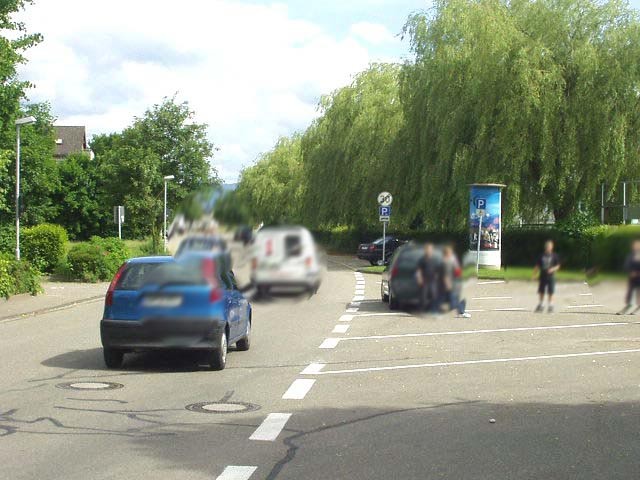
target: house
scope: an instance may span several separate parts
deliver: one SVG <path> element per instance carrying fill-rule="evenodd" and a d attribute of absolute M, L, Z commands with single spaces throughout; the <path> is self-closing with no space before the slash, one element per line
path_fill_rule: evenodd
<path fill-rule="evenodd" d="M 88 147 L 87 143 L 86 130 L 86 126 L 54 126 L 55 140 L 55 151 L 54 158 L 57 160 L 62 160 L 71 154 L 86 152 L 93 158 L 93 153 Z"/>

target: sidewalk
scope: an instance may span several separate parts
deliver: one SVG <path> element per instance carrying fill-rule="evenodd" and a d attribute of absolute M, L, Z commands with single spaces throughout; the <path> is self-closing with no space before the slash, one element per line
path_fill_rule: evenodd
<path fill-rule="evenodd" d="M 34 315 L 48 311 L 67 307 L 77 303 L 102 299 L 106 293 L 109 283 L 98 283 L 94 284 L 84 283 L 44 282 L 42 285 L 44 293 L 34 296 L 26 294 L 17 295 L 9 298 L 10 300 L 0 299 L 0 320 L 22 316 L 27 316 Z"/>

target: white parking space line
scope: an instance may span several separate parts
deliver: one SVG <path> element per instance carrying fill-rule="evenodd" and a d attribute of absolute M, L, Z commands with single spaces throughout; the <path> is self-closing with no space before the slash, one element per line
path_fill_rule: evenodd
<path fill-rule="evenodd" d="M 353 302 L 357 302 L 365 300 L 365 297 L 362 295 L 355 295 L 352 300 Z"/>
<path fill-rule="evenodd" d="M 496 308 L 491 310 L 494 311 L 498 312 L 502 311 L 508 312 L 511 311 L 524 311 L 528 309 L 521 307 L 508 307 L 506 308 Z"/>
<path fill-rule="evenodd" d="M 346 309 L 346 313 L 354 313 L 358 312 L 359 308 L 355 307 L 353 308 L 348 308 Z"/>
<path fill-rule="evenodd" d="M 354 315 L 342 315 L 339 319 L 340 322 L 349 322 L 353 319 Z"/>
<path fill-rule="evenodd" d="M 475 360 L 451 362 L 443 362 L 407 365 L 351 369 L 345 370 L 323 371 L 314 373 L 318 375 L 332 375 L 374 372 L 410 369 L 457 366 L 481 364 L 488 364 L 531 361 L 540 360 L 561 359 L 598 356 L 615 355 L 636 353 L 640 353 L 640 349 L 632 349 L 630 350 L 619 350 L 579 353 L 523 357 L 503 358 L 479 360 Z"/>
<path fill-rule="evenodd" d="M 361 306 L 361 302 L 359 301 L 353 301 L 351 302 L 350 303 L 350 307 L 357 307 Z"/>
<path fill-rule="evenodd" d="M 316 380 L 304 379 L 296 379 L 285 393 L 282 398 L 287 399 L 297 400 L 304 399 L 306 395 L 312 387 Z"/>
<path fill-rule="evenodd" d="M 218 476 L 216 480 L 248 480 L 257 469 L 257 466 L 227 466 L 220 476 Z"/>
<path fill-rule="evenodd" d="M 338 344 L 340 340 L 339 338 L 326 338 L 321 344 L 318 348 L 325 349 L 331 349 L 335 348 Z"/>
<path fill-rule="evenodd" d="M 363 295 L 365 294 L 365 290 L 363 288 L 361 289 L 356 289 L 355 291 L 355 295 Z"/>
<path fill-rule="evenodd" d="M 568 309 L 589 308 L 604 307 L 604 305 L 600 304 L 587 304 L 585 305 L 575 305 L 565 307 Z"/>
<path fill-rule="evenodd" d="M 347 324 L 341 324 L 337 325 L 336 325 L 333 330 L 332 333 L 339 333 L 343 334 L 347 332 L 350 326 Z"/>
<path fill-rule="evenodd" d="M 469 313 L 484 312 L 486 312 L 486 310 L 482 309 L 466 309 L 465 311 Z"/>
<path fill-rule="evenodd" d="M 362 336 L 331 338 L 326 339 L 325 342 L 331 341 L 326 348 L 334 348 L 342 341 L 371 340 L 422 337 L 430 337 L 447 336 L 464 335 L 481 334 L 538 331 L 560 330 L 567 329 L 590 328 L 604 327 L 625 326 L 636 324 L 629 322 L 608 322 L 606 323 L 583 324 L 571 325 L 541 326 L 537 327 L 519 327 L 495 329 L 470 330 L 438 332 L 415 333 L 384 335 Z"/>
<path fill-rule="evenodd" d="M 504 300 L 511 299 L 514 297 L 508 296 L 486 296 L 482 297 L 473 297 L 472 300 L 477 300 L 475 301 L 482 300 Z"/>
<path fill-rule="evenodd" d="M 308 375 L 316 374 L 320 372 L 326 365 L 327 364 L 319 363 L 312 363 L 306 367 L 301 373 L 301 374 Z"/>
<path fill-rule="evenodd" d="M 503 280 L 498 280 L 496 281 L 482 281 L 477 283 L 477 285 L 484 285 L 499 284 L 503 284 L 506 282 Z"/>
<path fill-rule="evenodd" d="M 292 415 L 289 413 L 270 413 L 251 436 L 249 440 L 264 441 L 274 441 L 279 435 Z"/>
<path fill-rule="evenodd" d="M 391 316 L 408 317 L 412 317 L 413 315 L 404 312 L 398 313 L 389 312 L 389 313 L 384 312 L 382 313 L 361 313 L 353 316 L 354 318 L 367 317 L 376 317 Z"/>
<path fill-rule="evenodd" d="M 579 296 L 593 296 L 593 293 L 580 293 Z"/>

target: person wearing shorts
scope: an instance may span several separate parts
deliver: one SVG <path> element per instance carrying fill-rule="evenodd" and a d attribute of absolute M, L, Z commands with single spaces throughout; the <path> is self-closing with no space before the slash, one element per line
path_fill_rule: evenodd
<path fill-rule="evenodd" d="M 538 287 L 539 303 L 535 312 L 542 312 L 544 309 L 544 299 L 546 293 L 548 297 L 548 311 L 553 313 L 553 296 L 555 292 L 555 273 L 559 270 L 560 266 L 559 258 L 554 251 L 554 241 L 548 240 L 545 244 L 544 252 L 538 259 L 534 268 L 534 276 L 539 273 L 539 283 Z"/>

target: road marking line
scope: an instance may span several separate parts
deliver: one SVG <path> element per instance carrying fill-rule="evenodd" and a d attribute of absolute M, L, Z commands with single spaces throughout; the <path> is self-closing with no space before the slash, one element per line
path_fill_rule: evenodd
<path fill-rule="evenodd" d="M 257 466 L 227 466 L 220 476 L 218 476 L 216 480 L 248 480 L 257 469 Z"/>
<path fill-rule="evenodd" d="M 511 299 L 514 297 L 508 296 L 486 296 L 484 297 L 473 297 L 472 300 L 502 300 Z"/>
<path fill-rule="evenodd" d="M 274 441 L 279 435 L 292 415 L 291 413 L 270 413 L 265 419 L 249 438 L 250 440 L 265 441 Z"/>
<path fill-rule="evenodd" d="M 593 293 L 580 293 L 579 296 L 593 296 Z"/>
<path fill-rule="evenodd" d="M 492 311 L 523 311 L 527 310 L 526 308 L 518 307 L 511 307 L 507 308 L 500 308 L 492 309 Z"/>
<path fill-rule="evenodd" d="M 318 348 L 325 349 L 331 349 L 335 348 L 338 344 L 340 339 L 336 338 L 326 338 L 321 344 Z"/>
<path fill-rule="evenodd" d="M 604 305 L 598 304 L 589 304 L 585 305 L 578 305 L 568 306 L 565 308 L 569 309 L 584 308 L 589 308 L 604 307 Z"/>
<path fill-rule="evenodd" d="M 465 311 L 469 313 L 482 312 L 486 312 L 486 310 L 482 309 L 466 309 Z"/>
<path fill-rule="evenodd" d="M 357 307 L 358 307 L 362 304 L 361 303 L 360 301 L 352 301 L 351 303 L 350 301 L 350 306 Z"/>
<path fill-rule="evenodd" d="M 312 363 L 306 367 L 301 373 L 302 374 L 308 375 L 315 374 L 319 373 L 326 365 L 327 364 L 319 363 Z"/>
<path fill-rule="evenodd" d="M 287 399 L 299 400 L 304 399 L 306 395 L 312 387 L 316 380 L 304 379 L 296 379 L 285 393 L 282 398 Z"/>
<path fill-rule="evenodd" d="M 331 340 L 337 341 L 336 345 L 341 341 L 364 340 L 392 339 L 396 338 L 419 337 L 430 337 L 443 336 L 464 335 L 477 334 L 498 333 L 513 332 L 534 331 L 557 330 L 568 329 L 601 327 L 624 326 L 633 325 L 629 322 L 608 322 L 606 323 L 583 324 L 571 325 L 541 326 L 537 327 L 519 327 L 496 329 L 471 330 L 438 332 L 415 333 L 386 335 L 362 336 L 331 338 L 324 341 Z M 335 346 L 328 348 L 334 348 Z"/>
<path fill-rule="evenodd" d="M 356 295 L 364 295 L 365 293 L 364 289 L 360 290 L 357 290 L 353 293 Z"/>
<path fill-rule="evenodd" d="M 353 308 L 347 308 L 346 311 L 348 313 L 354 313 L 358 312 L 359 308 L 355 307 Z"/>
<path fill-rule="evenodd" d="M 340 322 L 349 322 L 353 319 L 354 315 L 342 315 L 339 319 Z"/>
<path fill-rule="evenodd" d="M 390 316 L 411 317 L 414 315 L 402 312 L 398 312 L 400 313 L 361 313 L 353 316 L 354 318 L 365 317 Z"/>
<path fill-rule="evenodd" d="M 364 368 L 345 370 L 324 371 L 316 373 L 319 375 L 358 373 L 372 372 L 381 371 L 438 367 L 459 366 L 481 364 L 520 362 L 538 360 L 558 359 L 582 357 L 611 355 L 633 353 L 640 353 L 640 349 L 632 349 L 630 350 L 623 350 L 609 351 L 593 352 L 570 354 L 546 355 L 526 357 L 500 358 L 496 359 L 476 360 L 449 362 L 444 362 L 421 364 L 381 367 Z"/>
<path fill-rule="evenodd" d="M 482 285 L 499 284 L 503 284 L 506 282 L 503 280 L 498 280 L 496 281 L 486 281 L 478 282 L 477 285 Z"/>
<path fill-rule="evenodd" d="M 333 330 L 332 333 L 339 333 L 343 334 L 347 332 L 350 326 L 347 324 L 343 324 L 341 325 L 336 325 Z"/>
<path fill-rule="evenodd" d="M 357 295 L 353 297 L 352 301 L 356 302 L 365 300 L 365 297 L 362 295 Z"/>

